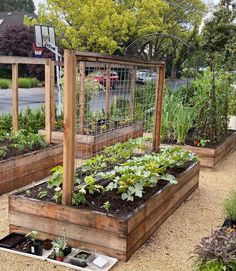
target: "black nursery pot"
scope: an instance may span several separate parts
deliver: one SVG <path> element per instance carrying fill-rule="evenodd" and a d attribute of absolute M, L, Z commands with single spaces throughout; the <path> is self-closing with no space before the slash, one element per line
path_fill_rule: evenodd
<path fill-rule="evenodd" d="M 71 253 L 72 249 L 72 248 L 73 247 L 69 246 L 65 248 L 64 251 L 64 255 L 65 257 L 69 255 Z"/>
<path fill-rule="evenodd" d="M 31 244 L 31 246 L 30 250 L 31 254 L 38 255 L 38 256 L 42 256 L 44 243 L 41 241 L 37 241 L 39 240 L 35 241 L 35 243 Z"/>
<path fill-rule="evenodd" d="M 236 227 L 236 221 L 234 220 L 229 219 L 225 219 L 225 220 L 222 226 L 223 227 L 231 228 Z"/>

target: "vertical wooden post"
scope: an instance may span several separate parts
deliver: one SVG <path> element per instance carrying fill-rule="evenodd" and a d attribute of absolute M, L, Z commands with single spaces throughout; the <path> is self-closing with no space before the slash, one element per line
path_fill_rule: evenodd
<path fill-rule="evenodd" d="M 45 127 L 46 141 L 49 145 L 51 142 L 51 129 L 52 131 L 51 122 L 51 113 L 52 115 L 51 108 L 51 74 L 52 70 L 51 66 L 52 66 L 51 62 L 53 62 L 50 60 L 49 59 L 45 65 Z"/>
<path fill-rule="evenodd" d="M 74 174 L 75 152 L 75 112 L 76 104 L 75 106 L 76 100 L 76 58 L 75 51 L 69 50 L 65 50 L 64 57 L 64 133 L 63 156 L 63 166 L 64 170 L 63 181 L 63 186 L 62 205 L 71 205 L 73 188 L 74 186 Z"/>
<path fill-rule="evenodd" d="M 84 134 L 84 115 L 85 95 L 85 62 L 81 61 L 80 64 L 80 81 L 79 98 L 79 132 L 80 134 Z"/>
<path fill-rule="evenodd" d="M 111 83 L 111 79 L 110 81 L 111 75 L 111 66 L 112 65 L 108 64 L 106 66 L 106 96 L 105 111 L 107 120 L 109 118 L 110 108 L 110 97 Z"/>
<path fill-rule="evenodd" d="M 162 109 L 162 103 L 164 90 L 165 72 L 165 65 L 163 64 L 158 67 L 157 69 L 159 74 L 158 79 L 158 81 L 156 85 L 155 104 L 154 126 L 153 137 L 153 150 L 154 152 L 158 152 L 159 151 L 161 136 L 161 129 Z"/>
<path fill-rule="evenodd" d="M 15 63 L 13 64 L 12 65 L 12 114 L 12 123 L 13 131 L 17 131 L 19 129 L 18 114 L 18 78 L 18 65 L 19 64 Z"/>
<path fill-rule="evenodd" d="M 130 116 L 132 120 L 134 117 L 134 112 L 135 102 L 135 98 L 136 82 L 136 66 L 132 66 L 131 73 L 131 85 L 130 102 Z"/>
<path fill-rule="evenodd" d="M 51 107 L 50 112 L 51 110 L 51 129 L 54 130 L 55 130 L 55 62 L 53 61 L 51 61 L 51 70 L 50 74 L 51 76 L 50 78 L 51 82 L 50 86 L 51 90 L 51 95 L 50 99 L 51 97 L 50 103 Z"/>

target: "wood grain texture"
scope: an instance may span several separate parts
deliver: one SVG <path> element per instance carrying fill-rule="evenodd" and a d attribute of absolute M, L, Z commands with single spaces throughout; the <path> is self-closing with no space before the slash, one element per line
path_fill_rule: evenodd
<path fill-rule="evenodd" d="M 6 160 L 0 161 L 0 195 L 11 191 L 31 183 L 37 181 L 50 175 L 50 169 L 55 166 L 62 164 L 62 145 L 58 145 L 42 150 L 33 152 L 23 155 L 12 158 Z"/>
<path fill-rule="evenodd" d="M 18 112 L 18 64 L 12 64 L 12 127 L 13 131 L 18 131 L 19 127 Z"/>
<path fill-rule="evenodd" d="M 63 236 L 62 226 L 66 228 L 67 235 L 71 243 L 77 246 L 81 246 L 85 245 L 85 247 L 106 253 L 107 255 L 115 257 L 121 260 L 127 260 L 154 232 L 181 204 L 198 186 L 199 174 L 199 164 L 195 163 L 177 178 L 178 183 L 175 185 L 168 185 L 163 189 L 155 194 L 144 204 L 132 212 L 129 216 L 121 218 L 115 215 L 110 215 L 85 209 L 77 208 L 39 201 L 18 195 L 10 195 L 9 200 L 9 211 L 10 231 L 26 233 L 33 229 L 38 230 L 42 236 L 53 238 L 51 235 L 56 236 Z"/>
<path fill-rule="evenodd" d="M 72 192 L 74 184 L 74 174 L 75 152 L 75 120 L 76 86 L 76 63 L 75 52 L 71 50 L 65 50 L 64 57 L 64 118 L 64 130 L 63 153 L 63 167 L 64 171 L 63 178 L 63 190 L 62 201 L 64 205 L 71 205 L 72 197 Z"/>

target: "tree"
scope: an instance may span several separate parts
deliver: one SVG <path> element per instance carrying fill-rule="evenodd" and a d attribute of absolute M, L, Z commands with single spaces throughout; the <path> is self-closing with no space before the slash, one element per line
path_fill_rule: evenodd
<path fill-rule="evenodd" d="M 34 13 L 35 9 L 34 3 L 33 0 L 1 0 L 0 11 L 7 11 L 5 12 L 20 10 L 18 11 L 23 11 L 31 13 Z"/>

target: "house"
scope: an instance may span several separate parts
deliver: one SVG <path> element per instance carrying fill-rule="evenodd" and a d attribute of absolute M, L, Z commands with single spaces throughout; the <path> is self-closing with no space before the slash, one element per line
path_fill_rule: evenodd
<path fill-rule="evenodd" d="M 13 11 L 9 12 L 0 12 L 0 38 L 2 34 L 6 29 L 15 25 L 19 25 L 23 24 L 24 18 L 25 15 L 29 17 L 36 18 L 37 16 L 36 14 L 32 14 L 22 11 Z"/>

